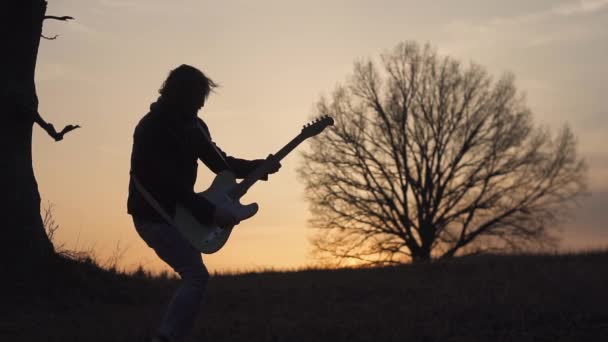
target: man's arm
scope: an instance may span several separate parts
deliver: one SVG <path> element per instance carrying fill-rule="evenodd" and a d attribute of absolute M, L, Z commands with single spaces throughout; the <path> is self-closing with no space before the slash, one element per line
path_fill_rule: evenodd
<path fill-rule="evenodd" d="M 212 140 L 208 129 L 206 125 L 202 120 L 198 119 L 198 124 L 201 125 L 195 129 L 195 140 L 198 158 L 210 169 L 216 174 L 227 169 L 231 170 L 237 178 L 244 178 L 264 161 L 263 159 L 249 160 L 242 159 L 229 156 L 216 145 Z"/>

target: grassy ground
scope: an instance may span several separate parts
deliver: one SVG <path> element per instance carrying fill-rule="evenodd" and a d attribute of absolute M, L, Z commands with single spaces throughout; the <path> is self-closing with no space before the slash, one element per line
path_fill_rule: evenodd
<path fill-rule="evenodd" d="M 468 341 L 608 341 L 608 253 L 587 253 L 574 255 L 546 256 L 486 256 L 420 265 L 411 265 L 395 268 L 248 274 L 212 277 L 203 311 L 194 329 L 192 341 Z M 10 281 L 19 288 L 4 291 L 0 308 L 0 341 L 142 341 L 154 328 L 177 283 L 174 279 L 150 278 L 144 274 L 123 275 L 100 270 L 89 263 L 68 264 L 30 287 L 26 282 Z"/>

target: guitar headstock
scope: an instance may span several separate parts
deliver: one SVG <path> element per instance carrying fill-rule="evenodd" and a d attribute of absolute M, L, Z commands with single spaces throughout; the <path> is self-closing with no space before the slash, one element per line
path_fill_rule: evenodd
<path fill-rule="evenodd" d="M 322 132 L 325 128 L 334 124 L 334 121 L 332 117 L 326 115 L 315 120 L 303 126 L 302 130 L 301 135 L 308 138 L 315 136 Z"/>

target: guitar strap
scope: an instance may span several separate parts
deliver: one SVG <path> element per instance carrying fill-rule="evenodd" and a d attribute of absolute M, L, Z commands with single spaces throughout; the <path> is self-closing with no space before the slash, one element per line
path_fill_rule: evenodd
<path fill-rule="evenodd" d="M 148 203 L 149 205 L 153 207 L 160 216 L 171 226 L 175 226 L 174 221 L 166 211 L 162 207 L 158 201 L 148 192 L 135 175 L 131 170 L 130 174 L 132 181 L 136 188 L 141 194 Z"/>

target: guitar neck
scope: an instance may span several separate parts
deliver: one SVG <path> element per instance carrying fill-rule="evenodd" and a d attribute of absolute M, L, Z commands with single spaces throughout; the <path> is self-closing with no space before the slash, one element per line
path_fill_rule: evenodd
<path fill-rule="evenodd" d="M 255 169 L 231 191 L 230 196 L 233 198 L 237 199 L 246 194 L 250 187 L 263 177 L 267 175 L 275 162 L 279 162 L 306 139 L 300 135 L 298 135 L 271 157 Z"/>

